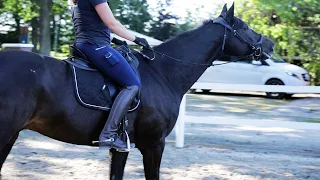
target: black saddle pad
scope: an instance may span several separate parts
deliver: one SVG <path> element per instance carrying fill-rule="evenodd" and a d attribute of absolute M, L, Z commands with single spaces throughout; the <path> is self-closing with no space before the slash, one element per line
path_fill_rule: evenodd
<path fill-rule="evenodd" d="M 74 84 L 74 89 L 76 98 L 80 104 L 86 107 L 107 111 L 110 110 L 114 100 L 117 95 L 121 89 L 111 80 L 107 77 L 103 76 L 100 72 L 90 66 L 80 59 L 74 58 L 70 58 L 63 61 L 68 62 L 72 71 Z M 140 77 L 137 69 L 139 64 L 138 60 L 130 51 L 129 47 L 124 47 L 120 46 L 117 50 L 125 57 L 132 68 L 136 74 Z M 133 102 L 129 111 L 132 111 L 136 109 L 140 103 L 139 97 L 141 93 L 137 93 L 139 94 Z"/>
<path fill-rule="evenodd" d="M 87 106 L 87 107 L 96 108 L 103 110 L 110 110 L 111 108 L 114 97 L 112 96 L 116 93 L 115 91 L 118 91 L 118 89 L 115 85 L 115 84 L 110 81 L 109 81 L 102 76 L 100 72 L 96 71 L 94 72 L 81 69 L 72 65 L 71 66 L 73 72 L 74 82 L 75 93 L 76 97 L 81 104 Z"/>

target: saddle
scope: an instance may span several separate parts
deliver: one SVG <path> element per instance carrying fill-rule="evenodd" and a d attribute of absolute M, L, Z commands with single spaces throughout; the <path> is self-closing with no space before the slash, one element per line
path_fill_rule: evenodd
<path fill-rule="evenodd" d="M 108 77 L 103 75 L 90 61 L 85 54 L 71 44 L 70 49 L 70 57 L 64 60 L 69 66 L 73 75 L 74 89 L 75 96 L 79 103 L 84 106 L 90 108 L 106 111 L 110 111 L 113 103 L 117 95 L 120 91 L 122 87 L 121 87 L 114 82 Z M 140 79 L 138 68 L 139 64 L 139 60 L 135 57 L 126 43 L 121 41 L 123 44 L 115 48 L 127 61 L 133 70 L 137 75 Z M 134 111 L 139 106 L 140 102 L 140 89 L 139 92 L 128 111 Z"/>

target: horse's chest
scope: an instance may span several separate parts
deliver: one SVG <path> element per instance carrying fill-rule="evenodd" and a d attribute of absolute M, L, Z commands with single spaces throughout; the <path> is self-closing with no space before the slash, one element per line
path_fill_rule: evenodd
<path fill-rule="evenodd" d="M 149 99 L 144 99 L 140 110 L 138 113 L 138 118 L 139 124 L 138 126 L 143 128 L 144 130 L 149 132 L 149 134 L 152 132 L 156 135 L 162 136 L 167 133 L 171 131 L 174 126 L 175 123 L 179 113 L 179 106 L 180 102 L 179 102 L 178 98 L 174 98 L 171 96 L 167 95 L 165 96 L 155 96 Z"/>

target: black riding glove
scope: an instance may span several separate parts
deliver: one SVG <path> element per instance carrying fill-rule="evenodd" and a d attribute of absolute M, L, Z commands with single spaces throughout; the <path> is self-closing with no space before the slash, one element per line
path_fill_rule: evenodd
<path fill-rule="evenodd" d="M 139 45 L 147 49 L 151 49 L 151 47 L 145 38 L 136 37 L 134 41 L 133 42 L 137 44 L 138 45 Z"/>
<path fill-rule="evenodd" d="M 116 45 L 120 45 L 119 46 L 127 44 L 126 43 L 126 41 L 123 41 L 114 37 L 113 37 L 111 41 L 113 43 Z"/>

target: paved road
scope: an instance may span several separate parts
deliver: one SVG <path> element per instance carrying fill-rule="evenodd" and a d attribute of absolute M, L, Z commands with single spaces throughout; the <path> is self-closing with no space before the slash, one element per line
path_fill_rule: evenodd
<path fill-rule="evenodd" d="M 168 137 L 161 167 L 161 179 L 191 179 L 228 179 L 232 180 L 279 179 L 320 179 L 320 130 L 296 127 L 286 128 L 251 126 L 225 124 L 195 123 L 188 122 L 185 129 L 185 148 L 177 149 L 175 145 L 173 133 Z M 33 180 L 45 179 L 49 180 L 64 179 L 68 180 L 79 179 L 99 180 L 108 179 L 108 161 L 107 152 L 90 147 L 67 144 L 55 141 L 30 131 L 24 131 L 12 151 L 4 167 L 2 180 L 28 179 Z M 268 113 L 262 115 L 276 121 L 279 117 L 284 122 L 291 122 L 294 112 L 301 109 L 296 101 L 305 102 L 310 114 L 307 118 L 318 119 L 314 115 L 318 113 L 319 99 L 296 99 L 288 101 L 273 103 L 263 98 L 259 97 L 225 96 L 190 95 L 187 114 L 192 115 L 202 114 L 202 118 L 218 115 L 223 117 L 224 112 L 231 117 L 258 118 L 259 112 Z M 125 179 L 144 179 L 141 154 L 135 149 L 130 153 L 126 169 Z M 296 109 L 290 113 L 280 113 L 276 116 L 272 114 L 274 109 L 285 108 L 289 109 L 293 104 Z M 302 113 L 297 113 L 299 118 L 305 118 L 306 112 Z M 208 108 L 219 111 L 210 112 Z M 213 99 L 218 103 L 211 103 Z M 261 105 L 260 101 L 268 105 Z M 244 112 L 248 107 L 252 108 Z"/>

